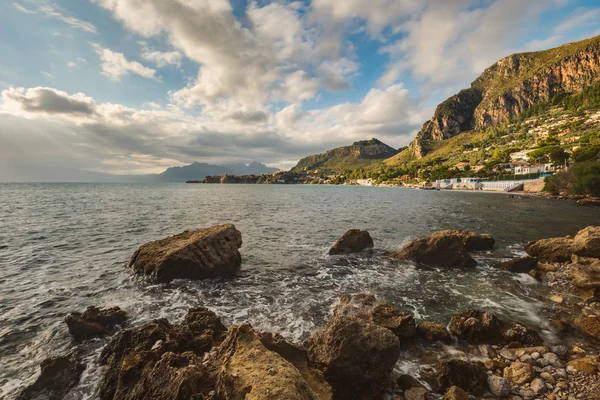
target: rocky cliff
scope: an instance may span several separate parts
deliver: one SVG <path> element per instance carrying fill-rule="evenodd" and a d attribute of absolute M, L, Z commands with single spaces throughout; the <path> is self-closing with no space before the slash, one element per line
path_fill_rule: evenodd
<path fill-rule="evenodd" d="M 579 42 L 567 44 L 553 49 L 537 52 L 515 54 L 502 59 L 487 69 L 472 83 L 470 87 L 447 99 L 437 107 L 431 120 L 427 121 L 417 135 L 411 146 L 416 156 L 422 158 L 428 151 L 427 145 L 428 141 L 440 141 L 457 135 L 462 132 L 473 129 L 483 129 L 507 122 L 535 104 L 552 100 L 556 97 L 580 92 L 587 87 L 600 81 L 600 36 Z"/>

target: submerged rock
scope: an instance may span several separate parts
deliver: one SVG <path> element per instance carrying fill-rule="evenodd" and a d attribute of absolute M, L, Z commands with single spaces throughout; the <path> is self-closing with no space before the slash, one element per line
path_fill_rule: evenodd
<path fill-rule="evenodd" d="M 70 313 L 65 317 L 65 321 L 68 327 L 69 333 L 77 340 L 103 336 L 109 334 L 116 326 L 124 323 L 127 319 L 127 314 L 118 307 L 104 309 L 100 309 L 90 305 L 83 313 L 75 312 Z"/>
<path fill-rule="evenodd" d="M 456 386 L 473 395 L 477 396 L 482 394 L 487 386 L 487 373 L 483 363 L 479 362 L 470 362 L 456 359 L 439 362 L 434 372 L 427 372 L 425 378 L 436 391 L 443 392 L 453 386 Z"/>
<path fill-rule="evenodd" d="M 166 282 L 176 279 L 202 279 L 225 276 L 234 276 L 238 271 L 241 264 L 241 256 L 238 250 L 242 244 L 242 235 L 231 223 L 193 231 L 187 231 L 177 235 L 142 245 L 133 255 L 128 265 L 136 273 L 146 275 L 159 282 Z"/>
<path fill-rule="evenodd" d="M 332 396 L 321 397 L 311 389 L 300 372 L 288 361 L 275 352 L 267 350 L 249 324 L 231 327 L 227 337 L 218 350 L 218 367 L 216 386 L 216 398 L 231 399 L 264 400 L 272 399 L 309 400 L 328 399 Z M 328 384 L 322 382 L 323 387 L 316 392 L 329 393 Z"/>
<path fill-rule="evenodd" d="M 350 229 L 341 237 L 337 241 L 329 251 L 329 255 L 347 254 L 360 252 L 368 248 L 373 248 L 374 244 L 372 239 L 368 231 L 362 231 L 358 229 Z"/>
<path fill-rule="evenodd" d="M 427 341 L 438 341 L 446 343 L 450 343 L 451 339 L 451 335 L 450 334 L 444 325 L 438 323 L 430 322 L 420 322 L 416 328 L 417 337 Z"/>
<path fill-rule="evenodd" d="M 500 269 L 515 273 L 527 273 L 532 270 L 536 268 L 538 261 L 536 258 L 527 256 L 525 257 L 519 258 L 496 264 L 495 267 Z"/>
<path fill-rule="evenodd" d="M 549 262 L 564 262 L 570 260 L 573 252 L 573 239 L 569 237 L 564 237 L 560 238 L 554 238 L 542 239 L 528 242 L 524 249 L 528 255 Z"/>
<path fill-rule="evenodd" d="M 400 341 L 390 330 L 359 318 L 346 316 L 334 315 L 324 328 L 313 334 L 305 343 L 310 361 L 324 372 L 326 379 L 332 387 L 335 399 L 379 399 L 390 384 L 390 374 L 400 354 Z"/>
<path fill-rule="evenodd" d="M 60 356 L 61 357 L 50 358 L 43 361 L 40 366 L 41 370 L 41 374 L 34 383 L 25 389 L 19 394 L 18 399 L 23 400 L 45 399 L 50 400 L 62 400 L 67 394 L 79 381 L 82 374 L 86 367 L 85 365 L 70 357 Z"/>
<path fill-rule="evenodd" d="M 400 338 L 411 338 L 415 336 L 416 332 L 415 322 L 412 314 L 402 311 L 391 305 L 379 303 L 375 296 L 364 293 L 360 293 L 355 295 L 345 295 L 340 298 L 340 303 L 333 309 L 334 316 L 350 316 L 362 319 L 388 329 Z"/>
<path fill-rule="evenodd" d="M 212 311 L 199 307 L 190 310 L 182 324 L 172 325 L 165 319 L 157 319 L 121 332 L 104 348 L 100 356 L 100 364 L 108 366 L 102 380 L 100 387 L 100 399 L 105 400 L 151 398 L 161 399 L 180 398 L 178 397 L 153 397 L 153 390 L 161 389 L 160 393 L 201 393 L 206 387 L 212 387 L 214 378 L 206 369 L 201 367 L 201 355 L 223 340 L 226 328 Z M 161 374 L 171 378 L 163 381 L 164 385 L 158 388 L 149 382 Z"/>
<path fill-rule="evenodd" d="M 446 230 L 433 233 L 427 236 L 415 239 L 407 244 L 398 251 L 390 253 L 390 257 L 401 260 L 410 260 L 418 263 L 435 267 L 457 268 L 471 268 L 475 267 L 477 263 L 467 252 L 474 251 L 489 250 L 493 248 L 494 240 L 490 235 L 479 235 L 469 231 L 459 230 Z"/>

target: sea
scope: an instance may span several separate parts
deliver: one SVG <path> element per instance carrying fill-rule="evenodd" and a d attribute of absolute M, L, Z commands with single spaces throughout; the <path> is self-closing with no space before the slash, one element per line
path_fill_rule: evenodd
<path fill-rule="evenodd" d="M 98 354 L 110 338 L 97 339 L 76 345 L 68 334 L 64 318 L 70 311 L 83 311 L 87 306 L 120 307 L 130 315 L 130 326 L 162 316 L 177 324 L 190 307 L 205 306 L 216 312 L 226 324 L 249 322 L 257 329 L 280 333 L 288 339 L 300 343 L 325 323 L 340 295 L 367 292 L 414 315 L 416 319 L 447 323 L 452 314 L 470 308 L 483 309 L 537 328 L 550 342 L 554 339 L 547 320 L 546 288 L 526 274 L 512 274 L 492 268 L 496 262 L 524 254 L 524 246 L 529 240 L 575 234 L 584 227 L 600 223 L 600 210 L 578 206 L 569 201 L 512 196 L 502 193 L 415 190 L 391 187 L 319 186 L 307 185 L 227 185 L 160 183 L 0 183 L 0 398 L 14 398 L 22 388 L 37 379 L 40 361 L 52 356 L 75 353 L 88 365 L 78 386 L 68 395 L 67 399 L 96 399 L 103 368 L 97 364 Z M 141 244 L 181 232 L 223 223 L 233 223 L 243 233 L 242 268 L 237 278 L 156 284 L 132 275 L 126 266 L 130 256 Z M 495 236 L 496 249 L 476 255 L 479 266 L 471 271 L 417 268 L 410 263 L 389 261 L 384 252 L 397 249 L 411 239 L 442 229 L 467 229 Z M 350 228 L 368 229 L 375 241 L 374 252 L 349 256 L 327 256 L 327 252 L 336 239 Z"/>

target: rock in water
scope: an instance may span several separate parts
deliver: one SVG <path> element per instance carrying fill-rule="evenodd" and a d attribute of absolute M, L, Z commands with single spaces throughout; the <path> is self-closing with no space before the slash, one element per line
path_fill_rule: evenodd
<path fill-rule="evenodd" d="M 504 323 L 493 314 L 476 310 L 468 310 L 468 311 L 454 315 L 449 324 L 449 330 L 451 334 L 462 340 L 473 343 L 481 343 L 496 344 L 502 341 L 502 332 Z"/>
<path fill-rule="evenodd" d="M 51 358 L 42 361 L 41 366 L 41 374 L 33 384 L 20 393 L 18 400 L 42 399 L 51 400 L 62 400 L 67 394 L 79 381 L 82 374 L 86 367 L 73 358 L 62 356 L 61 357 Z"/>
<path fill-rule="evenodd" d="M 346 295 L 342 296 L 339 303 L 334 309 L 334 315 L 339 316 L 350 316 L 362 319 L 388 329 L 400 338 L 411 338 L 415 336 L 416 332 L 415 322 L 412 314 L 401 311 L 392 305 L 379 303 L 375 296 L 365 293 L 360 293 L 352 296 Z"/>
<path fill-rule="evenodd" d="M 411 260 L 418 263 L 435 267 L 444 267 L 451 268 L 455 267 L 464 268 L 474 268 L 477 263 L 468 253 L 470 251 L 488 250 L 493 248 L 494 240 L 490 235 L 479 235 L 469 231 L 459 230 L 446 230 L 433 233 L 427 236 L 415 239 L 407 244 L 401 249 L 390 254 L 390 257 L 401 260 Z"/>
<path fill-rule="evenodd" d="M 116 325 L 121 325 L 127 320 L 127 314 L 118 307 L 104 309 L 100 309 L 90 305 L 83 313 L 75 312 L 70 313 L 65 317 L 65 321 L 68 327 L 69 333 L 73 336 L 75 340 L 81 340 L 90 338 L 103 336 L 110 333 Z"/>
<path fill-rule="evenodd" d="M 564 262 L 570 260 L 573 252 L 573 239 L 569 237 L 565 237 L 563 238 L 552 238 L 533 241 L 528 242 L 525 248 L 527 254 L 538 259 L 549 262 Z"/>
<path fill-rule="evenodd" d="M 202 367 L 202 355 L 223 340 L 226 329 L 216 315 L 210 310 L 200 307 L 189 310 L 183 323 L 173 326 L 165 319 L 157 319 L 136 327 L 122 331 L 104 348 L 100 356 L 100 365 L 108 365 L 100 386 L 100 400 L 138 399 L 151 398 L 158 399 L 187 398 L 191 397 L 153 397 L 156 389 L 161 393 L 203 394 L 206 389 L 214 386 L 214 376 L 207 369 Z M 154 382 L 163 374 L 165 377 L 159 387 Z"/>
<path fill-rule="evenodd" d="M 323 329 L 313 334 L 305 343 L 310 361 L 324 372 L 326 379 L 332 387 L 335 399 L 380 399 L 383 393 L 390 384 L 391 379 L 390 375 L 400 353 L 400 343 L 398 338 L 389 330 L 364 320 L 354 317 L 334 315 Z"/>
<path fill-rule="evenodd" d="M 133 255 L 128 265 L 137 273 L 149 276 L 158 282 L 166 282 L 176 279 L 203 279 L 224 276 L 234 276 L 238 271 L 241 264 L 241 256 L 238 250 L 242 244 L 241 234 L 231 223 L 193 231 L 187 231 L 177 235 L 142 245 Z"/>
<path fill-rule="evenodd" d="M 519 258 L 496 264 L 495 267 L 501 269 L 515 273 L 527 273 L 532 270 L 536 268 L 538 261 L 536 258 L 527 256 L 528 257 Z"/>
<path fill-rule="evenodd" d="M 578 232 L 573 241 L 573 252 L 579 256 L 596 258 L 600 258 L 600 226 L 589 226 Z"/>
<path fill-rule="evenodd" d="M 470 362 L 456 359 L 439 362 L 434 372 L 425 373 L 425 378 L 432 386 L 436 391 L 443 392 L 453 386 L 456 386 L 473 395 L 478 396 L 483 393 L 487 385 L 487 373 L 483 363 L 479 362 Z"/>
<path fill-rule="evenodd" d="M 417 337 L 427 341 L 440 341 L 446 343 L 451 343 L 451 336 L 444 325 L 437 323 L 424 321 L 419 323 L 416 328 Z"/>
<path fill-rule="evenodd" d="M 296 400 L 319 400 L 320 398 L 309 386 L 300 372 L 288 361 L 275 352 L 267 350 L 249 324 L 231 327 L 225 340 L 220 347 L 218 353 L 218 367 L 216 387 L 217 398 L 226 399 L 269 400 L 283 399 Z M 327 383 L 320 390 L 327 392 Z M 329 399 L 331 395 L 322 398 Z"/>
<path fill-rule="evenodd" d="M 341 237 L 337 241 L 329 251 L 329 255 L 347 254 L 360 252 L 368 248 L 373 248 L 374 244 L 372 239 L 368 231 L 362 231 L 358 229 L 350 229 Z"/>

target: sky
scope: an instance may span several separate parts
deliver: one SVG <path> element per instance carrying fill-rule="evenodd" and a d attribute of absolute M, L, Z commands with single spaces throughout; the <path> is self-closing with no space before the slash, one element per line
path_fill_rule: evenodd
<path fill-rule="evenodd" d="M 157 173 L 170 166 L 188 164 L 195 161 L 217 164 L 258 161 L 287 170 L 304 156 L 375 137 L 394 147 L 406 146 L 441 101 L 465 87 L 496 60 L 516 52 L 541 50 L 600 34 L 600 3 L 596 0 L 309 0 L 298 1 L 230 0 L 5 0 L 0 1 L 0 179 L 21 167 L 70 168 L 120 174 Z"/>

